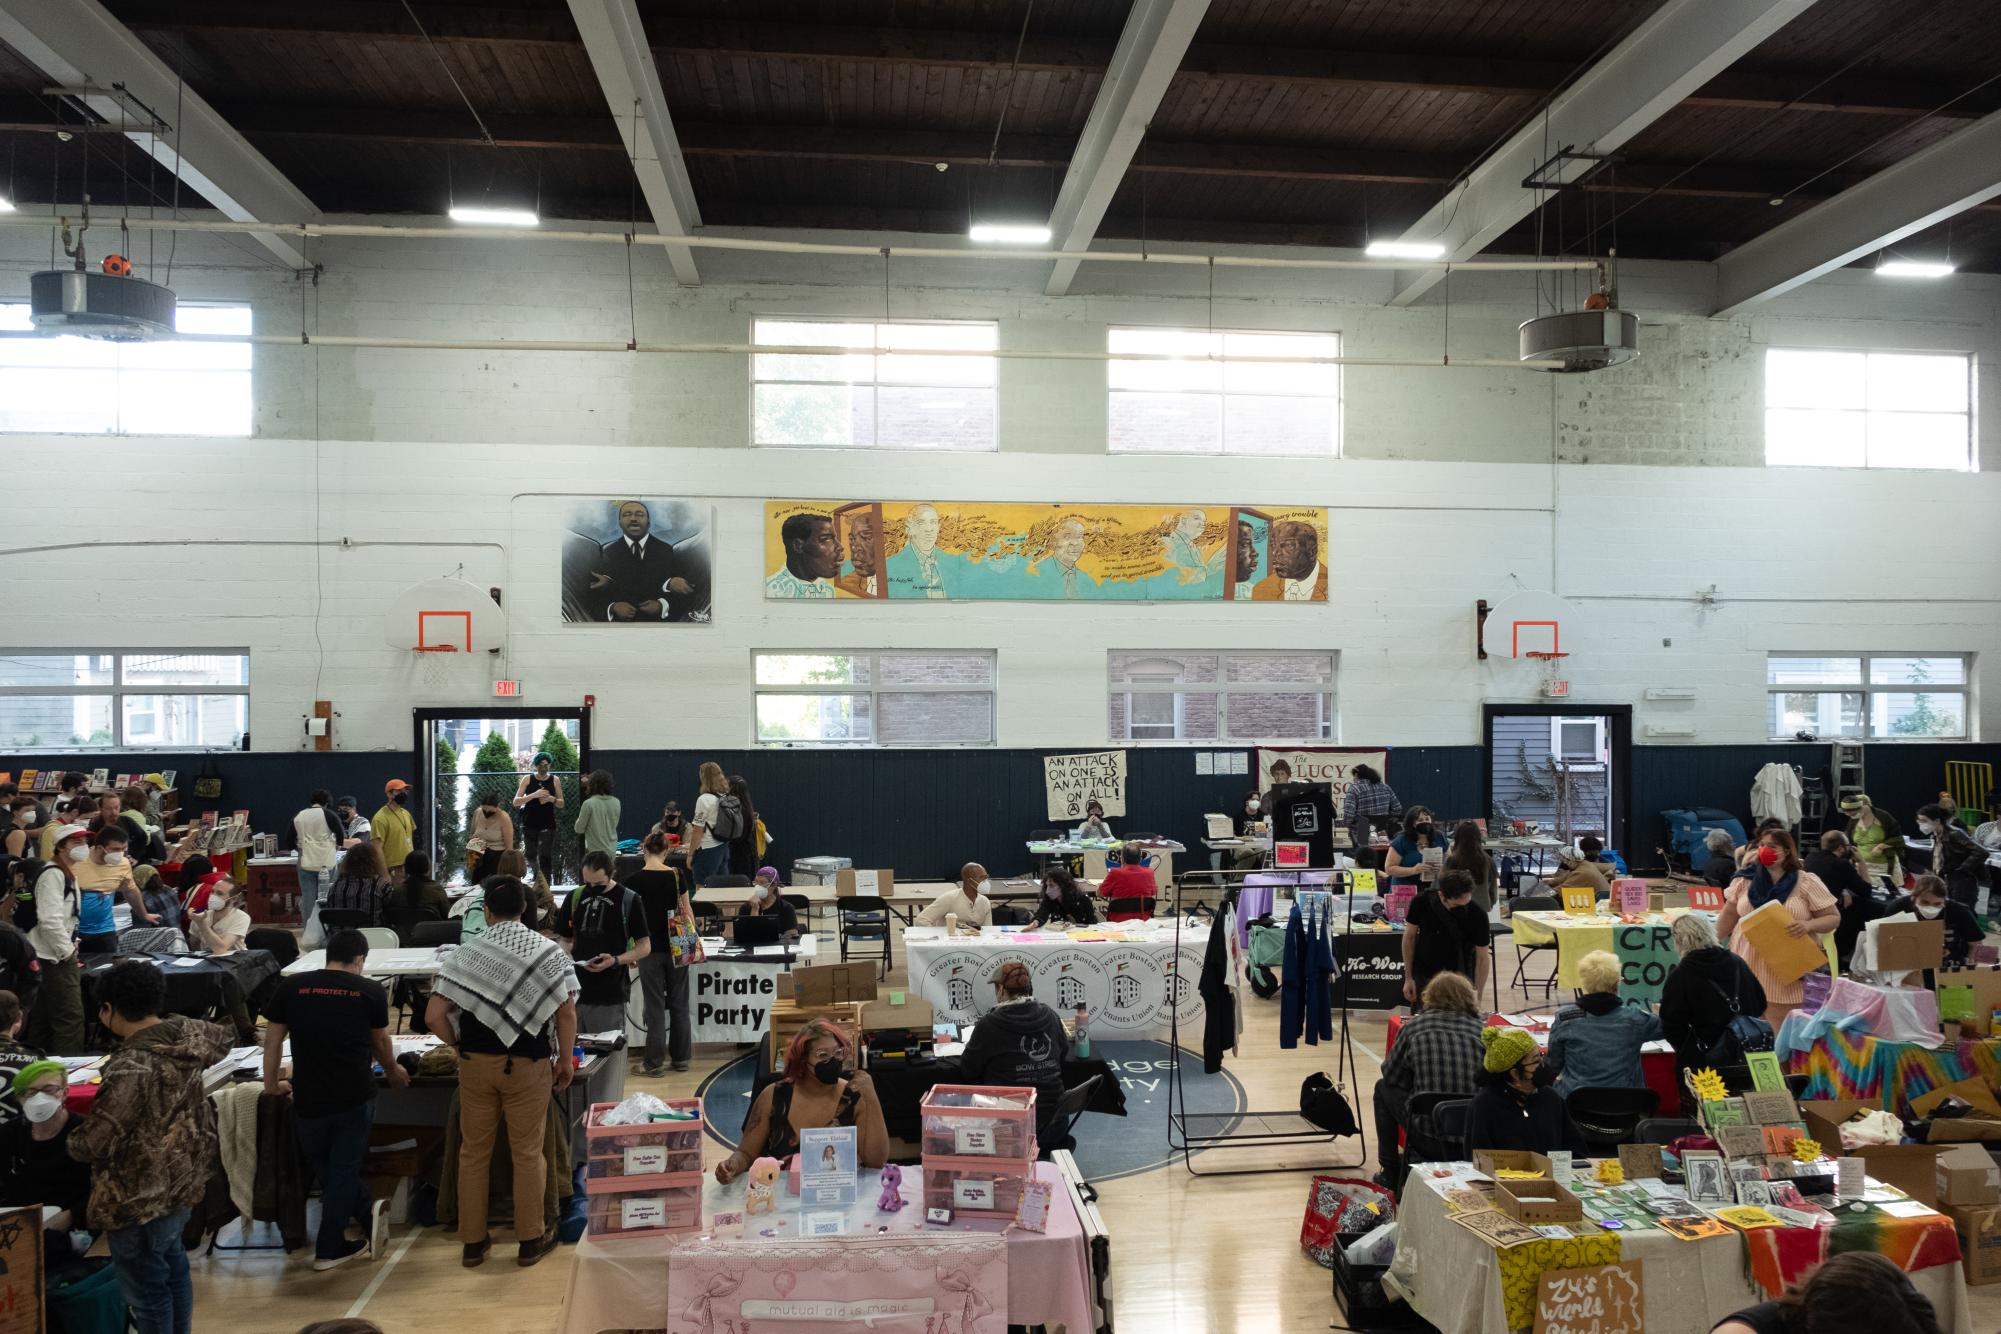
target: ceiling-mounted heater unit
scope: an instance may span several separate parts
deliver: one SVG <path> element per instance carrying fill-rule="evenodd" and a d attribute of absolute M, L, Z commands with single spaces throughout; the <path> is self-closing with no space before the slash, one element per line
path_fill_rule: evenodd
<path fill-rule="evenodd" d="M 1544 315 L 1525 321 L 1519 326 L 1520 358 L 1524 363 L 1553 362 L 1558 364 L 1535 368 L 1567 373 L 1596 371 L 1621 364 L 1637 356 L 1638 318 L 1633 314 L 1615 309 L 1605 308 Z"/>
<path fill-rule="evenodd" d="M 53 335 L 64 334 L 111 341 L 144 341 L 169 338 L 175 334 L 176 296 L 172 289 L 132 277 L 80 269 L 44 271 L 30 276 L 31 322 L 38 331 Z"/>

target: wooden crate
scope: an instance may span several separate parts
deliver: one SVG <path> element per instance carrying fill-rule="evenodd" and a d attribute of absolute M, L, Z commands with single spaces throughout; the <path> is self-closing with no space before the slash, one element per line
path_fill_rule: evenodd
<path fill-rule="evenodd" d="M 797 1032 L 815 1018 L 828 1020 L 840 1025 L 859 1050 L 862 1011 L 866 1002 L 846 1002 L 813 1006 L 802 1006 L 787 998 L 777 998 L 772 1002 L 770 1024 L 770 1043 L 766 1054 L 767 1072 L 777 1072 L 785 1052 Z"/>

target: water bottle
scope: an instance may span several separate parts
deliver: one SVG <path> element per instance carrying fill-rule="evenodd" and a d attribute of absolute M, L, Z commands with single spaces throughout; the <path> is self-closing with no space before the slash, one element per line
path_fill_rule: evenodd
<path fill-rule="evenodd" d="M 585 1047 L 579 1043 L 574 1046 L 572 1051 L 573 1069 L 580 1069 L 585 1059 Z"/>
<path fill-rule="evenodd" d="M 1075 1017 L 1074 1050 L 1078 1059 L 1089 1059 L 1091 1055 L 1090 1041 L 1087 1023 L 1087 1015 L 1085 1005 L 1076 1006 Z"/>

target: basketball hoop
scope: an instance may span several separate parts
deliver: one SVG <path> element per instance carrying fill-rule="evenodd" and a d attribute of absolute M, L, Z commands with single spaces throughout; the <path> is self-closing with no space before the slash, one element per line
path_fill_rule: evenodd
<path fill-rule="evenodd" d="M 1561 661 L 1571 655 L 1564 652 L 1543 652 L 1529 651 L 1522 655 L 1540 664 L 1542 671 L 1542 690 L 1545 695 L 1553 696 L 1568 693 L 1567 684 L 1560 681 Z"/>
<path fill-rule="evenodd" d="M 457 646 L 450 644 L 430 644 L 411 647 L 411 651 L 419 656 L 418 662 L 425 684 L 433 690 L 443 689 L 451 683 L 454 662 L 452 656 L 459 652 Z"/>

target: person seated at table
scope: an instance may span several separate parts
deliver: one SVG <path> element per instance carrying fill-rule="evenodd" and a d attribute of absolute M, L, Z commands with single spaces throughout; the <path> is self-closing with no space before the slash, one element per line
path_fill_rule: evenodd
<path fill-rule="evenodd" d="M 141 864 L 133 867 L 133 880 L 140 892 L 148 913 L 158 917 L 157 926 L 179 930 L 184 929 L 184 917 L 179 896 L 168 886 L 157 868 L 149 864 Z"/>
<path fill-rule="evenodd" d="M 242 890 L 227 878 L 213 883 L 204 910 L 188 918 L 189 943 L 197 950 L 217 954 L 231 954 L 241 949 L 251 928 L 251 919 L 242 906 Z"/>
<path fill-rule="evenodd" d="M 1944 1334 L 1931 1302 L 1917 1291 L 1903 1271 L 1887 1257 L 1874 1251 L 1851 1251 L 1829 1257 L 1802 1282 L 1794 1283 L 1780 1298 L 1737 1311 L 1713 1325 L 1711 1334 Z"/>
<path fill-rule="evenodd" d="M 1079 841 L 1088 840 L 1110 841 L 1114 836 L 1106 820 L 1102 803 L 1094 799 L 1087 803 L 1085 820 L 1076 827 L 1072 834 L 1073 838 Z"/>
<path fill-rule="evenodd" d="M 1804 996 L 1800 978 L 1781 983 L 1773 974 L 1741 928 L 1742 919 L 1767 904 L 1780 903 L 1791 916 L 1787 932 L 1795 938 L 1813 937 L 1816 942 L 1840 924 L 1839 904 L 1817 876 L 1804 869 L 1791 835 L 1781 828 L 1764 833 L 1754 857 L 1725 891 L 1725 902 L 1715 924 L 1719 937 L 1728 937 L 1732 952 L 1743 958 L 1757 976 L 1766 996 L 1765 1018 L 1776 1029 Z"/>
<path fill-rule="evenodd" d="M 1030 925 L 1040 927 L 1053 922 L 1081 926 L 1095 925 L 1098 919 L 1094 904 L 1067 868 L 1051 864 L 1042 874 L 1041 894 Z"/>
<path fill-rule="evenodd" d="M 1712 1053 L 1737 1015 L 1761 1016 L 1767 1004 L 1763 987 L 1744 961 L 1720 945 L 1713 926 L 1705 914 L 1691 912 L 1675 919 L 1671 934 L 1680 959 L 1665 981 L 1658 1009 L 1664 1036 L 1675 1050 L 1678 1086 L 1682 1087 L 1685 1108 L 1691 1101 L 1683 1076 L 1690 1070 L 1738 1062 L 1742 1056 L 1733 1054 L 1731 1060 L 1720 1060 Z"/>
<path fill-rule="evenodd" d="M 1146 865 L 1147 852 L 1137 843 L 1125 843 L 1119 849 L 1120 864 L 1108 870 L 1099 887 L 1099 895 L 1106 901 L 1106 921 L 1111 922 L 1148 919 L 1153 913 L 1143 900 L 1156 898 L 1159 891 L 1154 871 Z"/>
<path fill-rule="evenodd" d="M 228 872 L 217 870 L 206 855 L 192 854 L 182 862 L 177 882 L 182 899 L 182 911 L 183 919 L 205 909 L 210 888 L 218 880 L 227 878 Z"/>
<path fill-rule="evenodd" d="M 931 927 L 945 927 L 949 914 L 956 914 L 960 933 L 976 934 L 992 923 L 992 902 L 985 891 L 990 886 L 986 869 L 979 863 L 969 862 L 962 867 L 959 886 L 947 891 L 917 915 L 916 925 Z"/>
<path fill-rule="evenodd" d="M 1577 1003 L 1561 1008 L 1550 1031 L 1546 1063 L 1557 1072 L 1555 1090 L 1565 1097 L 1580 1088 L 1646 1088 L 1641 1058 L 1642 1044 L 1663 1039 L 1662 1023 L 1654 1014 L 1624 1003 L 1619 996 L 1620 966 L 1616 955 L 1601 949 L 1587 954 L 1576 965 L 1581 987 Z"/>
<path fill-rule="evenodd" d="M 42 1060 L 23 1067 L 13 1078 L 10 1090 L 22 1113 L 0 1126 L 0 1207 L 43 1206 L 44 1267 L 49 1270 L 81 1257 L 92 1242 L 85 1230 L 91 1183 L 90 1167 L 69 1155 L 70 1134 L 82 1123 L 67 1110 L 67 1071 L 60 1061 Z"/>
<path fill-rule="evenodd" d="M 342 924 L 363 927 L 385 926 L 385 911 L 390 885 L 381 845 L 377 840 L 369 840 L 350 848 L 342 857 L 336 878 L 323 894 L 320 912 L 357 912 L 361 920 Z"/>
<path fill-rule="evenodd" d="M 801 932 L 795 907 L 783 900 L 779 883 L 779 871 L 774 867 L 767 866 L 759 869 L 743 903 L 739 907 L 736 914 L 738 918 L 768 916 L 777 919 L 781 935 L 788 941 L 796 940 Z M 725 932 L 733 937 L 733 929 Z"/>
<path fill-rule="evenodd" d="M 1237 838 L 1254 840 L 1251 845 L 1233 849 L 1226 855 L 1232 869 L 1257 869 L 1263 862 L 1268 834 L 1254 830 L 1254 826 L 1263 824 L 1268 818 L 1261 796 L 1255 789 L 1245 794 L 1240 811 L 1234 818 L 1234 827 Z"/>
<path fill-rule="evenodd" d="M 1606 872 L 1610 864 L 1589 860 L 1580 848 L 1575 850 L 1567 848 L 1559 852 L 1558 869 L 1543 880 L 1551 889 L 1559 892 L 1565 888 L 1590 886 L 1596 899 L 1608 899 L 1612 891 Z"/>
<path fill-rule="evenodd" d="M 1485 987 L 1490 966 L 1491 932 L 1488 916 L 1473 904 L 1473 880 L 1464 870 L 1445 871 L 1435 892 L 1422 893 L 1413 901 L 1402 934 L 1401 947 L 1405 978 L 1402 991 L 1406 1003 L 1417 1007 L 1432 977 L 1450 971 L 1472 978 L 1476 992 Z"/>
<path fill-rule="evenodd" d="M 1944 920 L 1944 965 L 1949 968 L 1966 967 L 1973 947 L 1985 938 L 1972 910 L 1963 903 L 1949 897 L 1945 881 L 1938 875 L 1926 873 L 1914 876 L 1912 891 L 1887 905 L 1886 914 L 1912 913 L 1921 921 Z"/>
<path fill-rule="evenodd" d="M 1859 935 L 1879 913 L 1872 885 L 1859 864 L 1859 858 L 1843 833 L 1829 829 L 1820 836 L 1818 847 L 1804 856 L 1803 868 L 1817 876 L 1840 901 L 1841 922 L 1835 932 L 1838 958 L 1844 966 L 1852 955 Z"/>
<path fill-rule="evenodd" d="M 1737 866 L 1736 846 L 1728 830 L 1721 828 L 1710 828 L 1705 835 L 1704 844 L 1707 855 L 1699 871 L 1705 884 L 1721 889 L 1735 877 Z"/>
<path fill-rule="evenodd" d="M 1385 856 L 1383 871 L 1391 887 L 1410 885 L 1424 887 L 1437 878 L 1441 871 L 1445 840 L 1436 830 L 1431 810 L 1422 806 L 1414 806 L 1406 810 L 1402 832 L 1393 839 Z M 1426 852 L 1435 849 L 1441 854 L 1435 863 L 1426 860 Z"/>
<path fill-rule="evenodd" d="M 389 926 L 396 930 L 400 943 L 410 946 L 416 928 L 420 923 L 445 921 L 450 911 L 449 897 L 433 876 L 430 858 L 426 853 L 412 851 L 405 859 L 403 881 L 389 892 L 385 911 Z"/>
<path fill-rule="evenodd" d="M 1485 1049 L 1477 1090 L 1468 1113 L 1466 1132 L 1468 1150 L 1509 1150 L 1542 1153 L 1567 1149 L 1580 1158 L 1589 1150 L 1569 1116 L 1563 1099 L 1550 1087 L 1555 1071 L 1545 1068 L 1542 1055 L 1533 1036 L 1522 1028 L 1486 1027 L 1481 1036 Z"/>
<path fill-rule="evenodd" d="M 1485 1053 L 1481 1036 L 1484 1020 L 1472 982 L 1458 973 L 1442 972 L 1432 978 L 1421 995 L 1422 1008 L 1402 1025 L 1384 1061 L 1373 1095 L 1381 1171 L 1376 1180 L 1393 1191 L 1400 1187 L 1402 1168 L 1398 1139 L 1399 1126 L 1414 1135 L 1431 1135 L 1430 1116 L 1414 1117 L 1406 1111 L 1411 1097 L 1418 1092 L 1472 1095 Z"/>
<path fill-rule="evenodd" d="M 818 1018 L 808 1021 L 793 1037 L 785 1052 L 783 1077 L 758 1093 L 746 1117 L 742 1137 L 735 1149 L 714 1168 L 715 1180 L 726 1186 L 744 1174 L 758 1157 L 770 1156 L 783 1162 L 798 1152 L 800 1130 L 844 1126 L 857 1127 L 857 1159 L 859 1167 L 877 1169 L 888 1161 L 888 1135 L 875 1088 L 866 1070 L 849 1070 L 855 1051 L 853 1039 L 837 1024 Z"/>
<path fill-rule="evenodd" d="M 993 978 L 996 1006 L 976 1021 L 960 1059 L 960 1082 L 973 1085 L 1032 1087 L 1037 1091 L 1037 1138 L 1043 1148 L 1065 1147 L 1050 1141 L 1064 1092 L 1063 1067 L 1070 1046 L 1061 1018 L 1052 1008 L 1033 996 L 1033 979 L 1026 964 L 1016 959 L 1002 963 Z"/>

